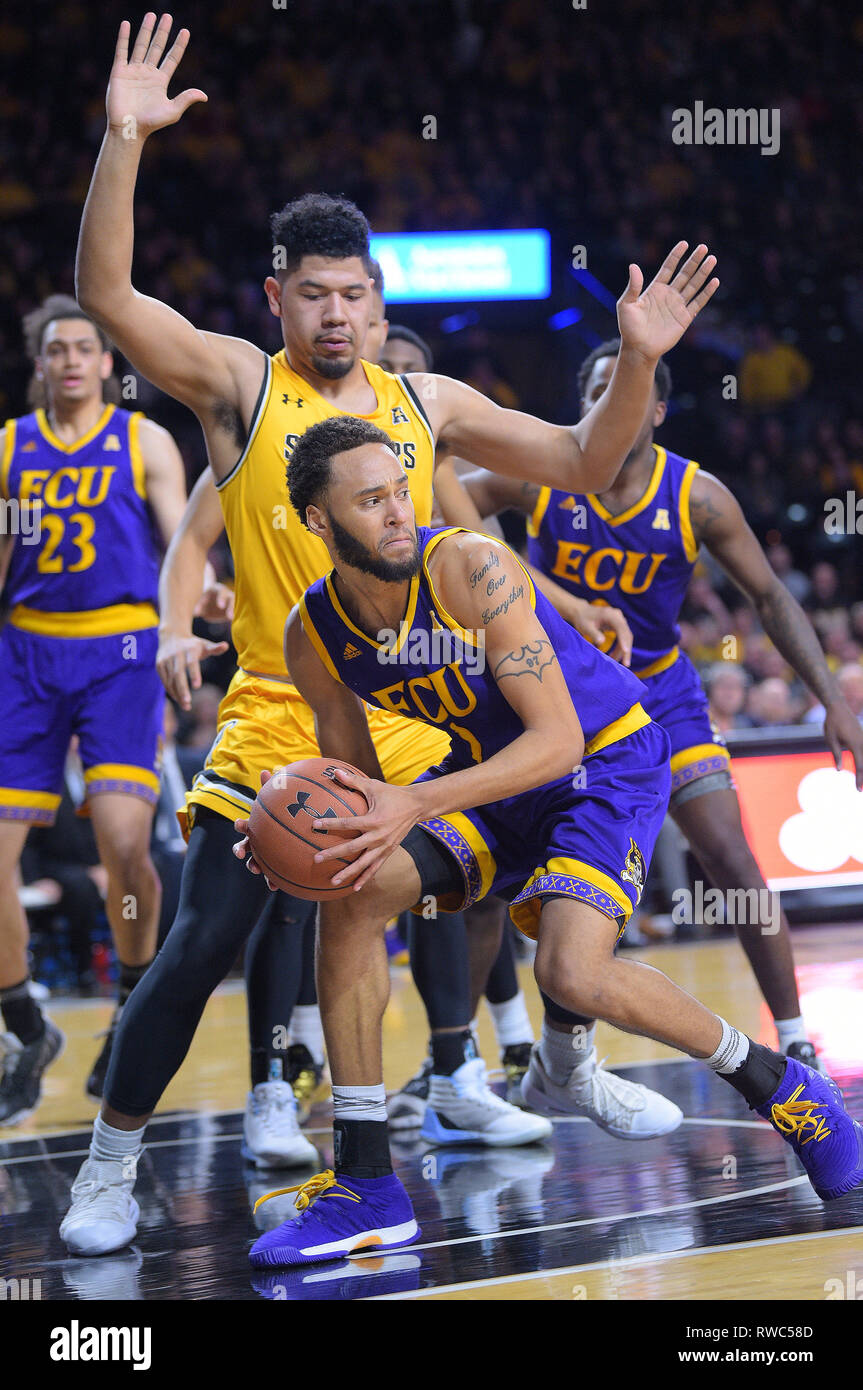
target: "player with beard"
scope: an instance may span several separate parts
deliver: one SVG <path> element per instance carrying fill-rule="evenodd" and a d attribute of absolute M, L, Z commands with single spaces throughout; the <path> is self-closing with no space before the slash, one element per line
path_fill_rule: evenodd
<path fill-rule="evenodd" d="M 381 1024 L 390 989 L 384 927 L 388 917 L 433 894 L 441 911 L 460 910 L 492 891 L 507 897 L 515 926 L 537 941 L 535 974 L 548 1006 L 571 1018 L 591 1005 L 607 1023 L 673 1046 L 721 1075 L 793 1147 L 821 1200 L 831 1200 L 863 1183 L 863 1128 L 846 1113 L 836 1085 L 804 1064 L 753 1042 L 650 966 L 615 956 L 615 944 L 640 897 L 655 839 L 667 811 L 670 738 L 643 710 L 643 682 L 578 635 L 539 593 L 509 547 L 474 532 L 416 527 L 407 475 L 386 434 L 361 418 L 325 420 L 307 431 L 295 448 L 287 479 L 296 515 L 326 544 L 335 568 L 309 588 L 285 626 L 285 658 L 292 677 L 314 710 L 319 745 L 340 783 L 362 794 L 369 809 L 361 815 L 316 819 L 311 828 L 337 841 L 313 856 L 349 894 L 320 904 L 320 994 L 333 1082 L 335 1167 L 298 1186 L 298 1216 L 257 1239 L 251 1262 L 264 1267 L 338 1258 L 368 1245 L 380 1250 L 414 1241 L 420 1234 L 407 1193 L 390 1168 L 381 1055 Z M 369 733 L 368 703 L 460 732 L 447 758 L 406 788 L 383 782 Z M 381 638 L 398 632 L 399 680 L 381 670 Z M 550 1041 L 561 1064 L 573 1056 L 573 1031 L 564 1022 Z M 244 837 L 234 851 L 260 875 Z M 454 638 L 442 657 L 439 632 Z"/>
<path fill-rule="evenodd" d="M 387 431 L 411 479 L 420 521 L 429 520 L 436 452 L 563 486 L 608 486 L 633 441 L 651 391 L 655 360 L 677 341 L 718 286 L 706 247 L 678 243 L 648 287 L 634 265 L 618 308 L 624 347 L 611 386 L 593 414 L 569 428 L 498 407 L 470 388 L 443 377 L 396 379 L 358 357 L 369 321 L 371 281 L 367 222 L 351 203 L 311 195 L 273 217 L 274 272 L 264 283 L 270 312 L 279 320 L 285 347 L 271 357 L 244 340 L 200 331 L 171 307 L 136 291 L 131 280 L 134 190 L 143 146 L 154 132 L 175 122 L 205 94 L 193 88 L 169 99 L 166 90 L 189 40 L 183 29 L 169 49 L 170 16 L 147 15 L 129 54 L 130 24 L 121 24 L 107 96 L 108 127 L 87 198 L 78 246 L 77 285 L 80 300 L 146 378 L 193 410 L 200 419 L 233 553 L 250 560 L 237 566 L 234 638 L 240 668 L 220 708 L 220 732 L 189 798 L 191 829 L 177 916 L 156 962 L 124 1012 L 105 1086 L 105 1102 L 61 1232 L 72 1249 L 93 1255 L 122 1247 L 136 1232 L 138 1209 L 131 1192 L 146 1121 L 187 1051 L 208 996 L 227 972 L 263 909 L 268 890 L 231 858 L 231 817 L 249 811 L 260 769 L 297 757 L 296 747 L 315 745 L 312 714 L 284 672 L 279 626 L 298 596 L 326 568 L 326 548 L 303 527 L 284 497 L 284 469 L 305 429 L 333 415 L 358 414 Z M 209 648 L 189 635 L 188 583 L 175 573 L 176 595 L 165 594 L 165 611 L 182 617 L 174 631 L 161 622 L 161 669 L 180 684 Z M 417 756 L 416 731 L 377 715 L 372 720 L 395 757 Z M 323 943 L 318 980 L 327 978 L 330 947 Z M 447 735 L 431 732 L 443 751 Z M 542 459 L 541 471 L 525 460 Z"/>

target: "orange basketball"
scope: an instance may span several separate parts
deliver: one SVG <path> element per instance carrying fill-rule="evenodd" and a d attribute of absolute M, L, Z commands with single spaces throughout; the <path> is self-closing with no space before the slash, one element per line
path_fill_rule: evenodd
<path fill-rule="evenodd" d="M 304 760 L 277 770 L 258 793 L 249 816 L 249 838 L 252 854 L 270 882 L 285 892 L 306 900 L 334 900 L 353 892 L 353 884 L 332 887 L 331 877 L 352 861 L 340 858 L 319 864 L 314 863 L 314 854 L 339 842 L 337 836 L 312 829 L 316 819 L 364 815 L 369 806 L 362 794 L 347 788 L 335 779 L 334 771 L 340 767 L 359 773 L 352 765 L 318 757 Z"/>

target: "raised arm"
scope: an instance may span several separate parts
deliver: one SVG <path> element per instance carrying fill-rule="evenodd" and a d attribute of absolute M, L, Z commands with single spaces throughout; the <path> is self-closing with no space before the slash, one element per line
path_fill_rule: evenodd
<path fill-rule="evenodd" d="M 609 386 L 584 418 L 573 426 L 554 426 L 523 413 L 501 408 L 470 387 L 446 377 L 434 377 L 435 393 L 427 390 L 430 378 L 416 375 L 412 382 L 425 401 L 441 455 L 457 454 L 478 465 L 507 476 L 532 480 L 575 492 L 598 492 L 610 487 L 639 432 L 648 404 L 657 360 L 676 343 L 717 289 L 719 280 L 709 278 L 717 260 L 701 244 L 681 263 L 688 244 L 682 241 L 674 247 L 652 283 L 644 290 L 642 273 L 635 264 L 629 267 L 629 282 L 617 305 L 621 344 Z"/>
<path fill-rule="evenodd" d="M 134 289 L 131 279 L 134 234 L 133 215 L 134 191 L 144 142 L 152 133 L 179 120 L 191 104 L 208 99 L 199 89 L 189 89 L 169 100 L 166 90 L 188 42 L 189 30 L 181 29 L 168 53 L 164 53 L 171 27 L 171 16 L 163 15 L 156 28 L 154 14 L 147 14 L 129 56 L 130 23 L 121 23 L 106 99 L 108 124 L 83 213 L 76 260 L 76 295 L 81 306 L 104 329 L 135 367 L 151 382 L 204 417 L 225 407 L 242 409 L 244 372 L 256 371 L 260 380 L 260 353 L 249 343 L 197 330 L 188 320 L 167 305 Z"/>
<path fill-rule="evenodd" d="M 742 592 L 750 599 L 768 636 L 796 673 L 818 697 L 826 709 L 824 735 L 838 769 L 843 748 L 851 752 L 855 765 L 858 790 L 863 788 L 863 731 L 829 671 L 816 634 L 799 604 L 772 570 L 736 499 L 716 477 L 698 470 L 690 495 L 690 513 L 695 540 L 703 542 Z"/>
<path fill-rule="evenodd" d="M 284 642 L 285 662 L 293 683 L 314 714 L 316 737 L 322 756 L 351 763 L 371 778 L 379 779 L 383 776 L 370 733 L 363 703 L 348 687 L 336 680 L 326 668 L 306 635 L 302 625 L 299 607 L 295 607 L 286 622 Z"/>

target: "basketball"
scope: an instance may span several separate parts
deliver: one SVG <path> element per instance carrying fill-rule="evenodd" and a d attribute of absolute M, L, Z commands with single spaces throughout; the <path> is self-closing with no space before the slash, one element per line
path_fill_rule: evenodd
<path fill-rule="evenodd" d="M 335 837 L 313 829 L 313 821 L 322 818 L 364 815 L 368 808 L 365 797 L 337 782 L 334 773 L 339 766 L 361 775 L 352 765 L 322 758 L 314 758 L 296 762 L 278 770 L 259 791 L 249 817 L 249 840 L 252 854 L 270 882 L 283 891 L 306 900 L 335 900 L 352 892 L 353 884 L 332 887 L 331 878 L 351 861 L 347 858 L 315 863 L 314 854 L 333 845 Z"/>

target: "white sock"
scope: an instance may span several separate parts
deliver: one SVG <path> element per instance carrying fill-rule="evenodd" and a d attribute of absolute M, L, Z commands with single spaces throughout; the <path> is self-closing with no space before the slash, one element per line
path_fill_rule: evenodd
<path fill-rule="evenodd" d="M 310 1006 L 295 1006 L 291 1017 L 290 1032 L 291 1042 L 295 1044 L 304 1044 L 308 1049 L 316 1065 L 322 1066 L 324 1062 L 324 1038 L 319 1007 L 315 1004 Z"/>
<path fill-rule="evenodd" d="M 142 1150 L 145 1126 L 133 1131 L 120 1130 L 109 1125 L 98 1115 L 95 1121 L 89 1154 L 92 1159 L 101 1160 L 122 1161 L 128 1158 L 137 1158 Z"/>
<path fill-rule="evenodd" d="M 722 1036 L 716 1052 L 710 1057 L 704 1059 L 706 1065 L 718 1073 L 727 1075 L 736 1072 L 744 1065 L 750 1050 L 750 1039 L 720 1018 L 722 1029 Z"/>
<path fill-rule="evenodd" d="M 533 1032 L 527 1012 L 524 994 L 520 989 L 511 999 L 497 1004 L 487 1003 L 493 1021 L 498 1047 L 501 1052 L 509 1046 L 527 1042 L 533 1042 Z"/>
<path fill-rule="evenodd" d="M 784 1053 L 791 1043 L 809 1041 L 802 1015 L 795 1018 L 780 1020 L 776 1018 L 775 1023 L 779 1045 L 779 1051 Z"/>
<path fill-rule="evenodd" d="M 543 1065 L 551 1080 L 558 1085 L 565 1085 L 576 1069 L 587 1072 L 592 1071 L 595 1064 L 594 1042 L 595 1023 L 588 1028 L 578 1024 L 571 1032 L 562 1032 L 551 1028 L 544 1018 L 540 1046 L 540 1055 Z"/>
<path fill-rule="evenodd" d="M 333 1118 L 352 1121 L 387 1121 L 385 1085 L 381 1084 L 369 1086 L 332 1086 L 333 1104 Z"/>

